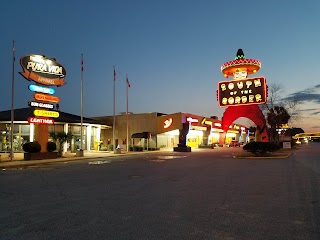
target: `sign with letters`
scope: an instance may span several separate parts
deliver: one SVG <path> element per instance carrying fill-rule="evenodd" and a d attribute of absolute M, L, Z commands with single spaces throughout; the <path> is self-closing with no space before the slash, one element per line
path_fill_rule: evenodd
<path fill-rule="evenodd" d="M 250 78 L 239 80 L 224 81 L 218 83 L 218 98 L 219 106 L 221 107 L 256 104 L 264 104 L 267 100 L 267 90 L 266 79 L 263 77 L 258 77 L 254 78 Z"/>

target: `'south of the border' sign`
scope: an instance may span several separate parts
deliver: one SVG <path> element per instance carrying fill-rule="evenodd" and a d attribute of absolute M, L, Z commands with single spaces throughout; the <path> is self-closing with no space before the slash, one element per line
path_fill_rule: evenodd
<path fill-rule="evenodd" d="M 37 55 L 31 54 L 33 55 L 26 55 L 20 59 L 20 64 L 23 70 L 20 74 L 29 81 L 34 81 L 40 84 L 45 85 L 58 86 L 62 86 L 66 84 L 64 80 L 66 75 L 66 71 L 64 67 L 54 59 L 51 59 L 41 55 Z"/>

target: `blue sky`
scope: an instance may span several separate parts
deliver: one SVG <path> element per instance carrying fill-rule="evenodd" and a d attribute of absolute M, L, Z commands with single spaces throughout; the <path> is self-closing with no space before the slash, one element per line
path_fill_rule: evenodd
<path fill-rule="evenodd" d="M 34 97 L 28 89 L 29 82 L 17 73 L 22 70 L 18 61 L 22 56 L 30 54 L 41 54 L 58 60 L 67 70 L 66 85 L 56 89 L 56 95 L 61 98 L 60 107 L 61 111 L 80 115 L 80 104 L 81 54 L 84 54 L 84 100 L 83 112 L 85 117 L 113 115 L 113 65 L 117 71 L 116 94 L 116 112 L 126 112 L 126 100 L 125 75 L 128 74 L 131 85 L 129 92 L 129 111 L 134 113 L 155 112 L 171 113 L 186 112 L 206 116 L 216 115 L 221 118 L 225 109 L 219 107 L 216 98 L 217 82 L 225 80 L 219 68 L 224 62 L 234 59 L 237 49 L 242 48 L 247 58 L 259 59 L 262 63 L 262 68 L 255 76 L 265 76 L 268 83 L 280 83 L 284 89 L 283 98 L 297 96 L 304 101 L 300 108 L 304 117 L 293 125 L 301 127 L 306 131 L 320 131 L 320 81 L 317 71 L 320 67 L 319 55 L 320 51 L 319 10 L 320 4 L 318 0 L 299 1 L 295 0 L 242 1 L 182 0 L 120 0 L 88 1 L 70 0 L 66 1 L 4 0 L 1 4 L 2 11 L 0 16 L 1 36 L 0 41 L 1 93 L 0 110 L 10 110 L 11 104 L 12 40 L 16 45 L 15 80 L 15 108 L 27 107 L 27 103 Z"/>

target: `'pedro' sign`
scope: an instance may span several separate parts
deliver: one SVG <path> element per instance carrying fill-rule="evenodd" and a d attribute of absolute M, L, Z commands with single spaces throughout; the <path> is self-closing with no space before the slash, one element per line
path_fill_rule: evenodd
<path fill-rule="evenodd" d="M 34 81 L 40 84 L 45 85 L 57 86 L 61 86 L 65 85 L 64 79 L 66 75 L 66 71 L 64 67 L 54 59 L 51 59 L 41 55 L 28 55 L 20 58 L 20 64 L 23 70 L 20 74 L 29 81 Z"/>

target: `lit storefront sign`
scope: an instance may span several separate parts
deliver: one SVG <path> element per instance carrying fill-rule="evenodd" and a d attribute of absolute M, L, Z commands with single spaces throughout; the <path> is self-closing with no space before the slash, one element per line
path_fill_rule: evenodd
<path fill-rule="evenodd" d="M 221 127 L 222 126 L 221 123 L 214 123 L 214 126 Z"/>
<path fill-rule="evenodd" d="M 53 111 L 40 110 L 36 109 L 38 110 L 34 110 L 34 115 L 38 117 L 40 116 L 41 117 L 49 117 L 58 118 L 59 116 L 59 112 Z"/>
<path fill-rule="evenodd" d="M 36 85 L 29 85 L 28 87 L 30 91 L 37 92 L 46 93 L 44 94 L 49 94 L 53 95 L 55 92 L 56 91 L 52 88 L 49 88 Z"/>
<path fill-rule="evenodd" d="M 29 123 L 38 124 L 47 124 L 51 125 L 54 124 L 54 120 L 53 119 L 45 118 L 41 118 L 29 117 L 28 120 Z"/>
<path fill-rule="evenodd" d="M 34 99 L 40 101 L 51 102 L 58 103 L 60 101 L 59 97 L 48 95 L 40 93 L 35 93 L 34 95 Z"/>
<path fill-rule="evenodd" d="M 44 103 L 32 101 L 31 100 L 28 104 L 29 106 L 34 107 L 42 108 L 53 109 L 54 107 L 54 105 L 49 103 Z"/>
<path fill-rule="evenodd" d="M 54 59 L 48 58 L 44 56 L 40 55 L 35 55 L 33 54 L 25 56 L 20 59 L 20 64 L 23 70 L 20 74 L 29 81 L 34 81 L 41 84 L 46 85 L 57 86 L 61 86 L 65 85 L 64 79 L 66 75 L 66 71 L 64 67 Z"/>
<path fill-rule="evenodd" d="M 212 125 L 212 121 L 210 121 L 208 120 L 204 117 L 201 122 L 202 125 L 210 125 L 211 126 Z"/>
<path fill-rule="evenodd" d="M 250 104 L 264 104 L 267 99 L 267 92 L 266 79 L 263 77 L 258 77 L 254 78 L 237 80 L 218 82 L 218 101 L 220 107 L 227 106 L 249 105 Z"/>
<path fill-rule="evenodd" d="M 186 119 L 188 123 L 189 122 L 193 123 L 197 123 L 200 121 L 198 119 L 190 117 L 186 117 L 188 118 Z"/>
<path fill-rule="evenodd" d="M 173 120 L 174 119 L 170 118 L 164 121 L 164 127 L 165 129 L 170 127 L 172 125 L 173 121 Z"/>
<path fill-rule="evenodd" d="M 207 131 L 207 127 L 201 126 L 190 126 L 190 130 L 206 131 Z"/>

